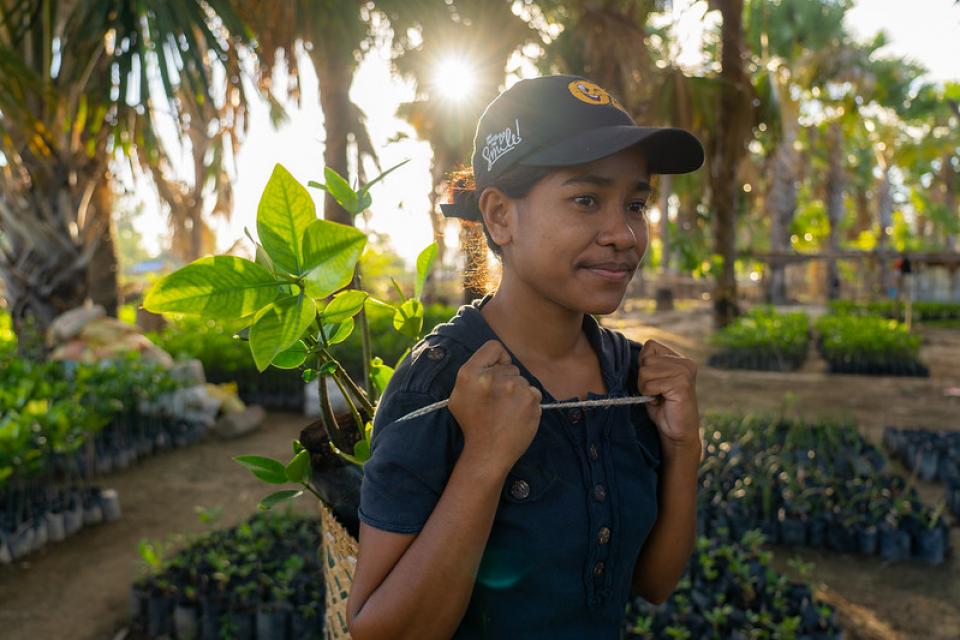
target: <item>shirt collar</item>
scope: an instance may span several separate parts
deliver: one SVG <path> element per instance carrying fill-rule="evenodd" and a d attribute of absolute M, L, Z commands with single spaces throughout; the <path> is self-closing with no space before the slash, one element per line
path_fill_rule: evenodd
<path fill-rule="evenodd" d="M 630 351 L 626 339 L 609 330 L 603 329 L 592 315 L 585 313 L 583 317 L 583 330 L 595 352 L 599 357 L 601 372 L 608 390 L 608 396 L 624 396 L 625 380 L 630 361 Z M 480 308 L 492 298 L 494 294 L 490 293 L 461 306 L 455 316 L 448 322 L 437 325 L 431 333 L 441 335 L 463 344 L 471 353 L 491 339 L 503 342 L 490 326 L 480 312 Z M 553 397 L 526 368 L 513 353 L 505 343 L 504 345 L 522 374 L 530 383 L 541 391 L 545 402 Z M 591 391 L 588 395 L 588 400 L 606 396 Z M 568 398 L 552 399 L 560 401 L 575 399 Z"/>

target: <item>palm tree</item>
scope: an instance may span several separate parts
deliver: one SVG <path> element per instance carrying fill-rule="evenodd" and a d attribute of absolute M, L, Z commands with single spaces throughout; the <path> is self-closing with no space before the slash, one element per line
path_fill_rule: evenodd
<path fill-rule="evenodd" d="M 749 0 L 746 7 L 745 28 L 749 44 L 756 57 L 759 92 L 766 97 L 767 112 L 776 135 L 769 163 L 770 177 L 765 201 L 770 217 L 770 250 L 781 253 L 790 248 L 790 228 L 797 206 L 797 189 L 802 160 L 798 150 L 800 143 L 800 105 L 812 92 L 817 95 L 826 83 L 837 78 L 829 69 L 838 70 L 834 62 L 843 51 L 847 40 L 843 25 L 843 17 L 852 4 L 850 0 L 819 0 L 801 3 L 780 1 Z M 772 260 L 767 295 L 769 303 L 778 304 L 786 303 L 787 295 L 784 262 Z M 839 188 L 838 175 L 834 173 L 832 186 Z"/>
<path fill-rule="evenodd" d="M 723 261 L 718 272 L 713 298 L 715 328 L 726 327 L 739 313 L 734 266 L 736 257 L 736 216 L 739 188 L 737 177 L 740 164 L 746 152 L 746 145 L 753 119 L 750 83 L 746 69 L 743 21 L 743 0 L 711 0 L 711 6 L 720 10 L 722 16 L 720 90 L 718 109 L 719 113 L 718 131 L 708 143 L 708 151 L 715 252 Z"/>
<path fill-rule="evenodd" d="M 220 97 L 216 81 L 218 69 L 225 69 L 227 130 L 239 135 L 243 127 L 246 99 L 240 76 L 237 47 L 249 42 L 249 33 L 225 0 L 183 0 L 167 3 L 143 3 L 130 0 L 80 0 L 66 4 L 45 0 L 0 0 L 0 158 L 0 270 L 14 324 L 23 353 L 43 350 L 27 333 L 40 337 L 57 314 L 82 304 L 88 295 L 94 256 L 106 257 L 108 266 L 96 268 L 99 275 L 115 268 L 115 257 L 101 250 L 111 226 L 110 160 L 117 157 L 143 163 L 164 157 L 165 151 L 157 136 L 157 118 L 166 110 L 180 136 L 203 123 L 190 122 L 185 103 L 214 102 Z M 115 289 L 115 279 L 108 275 L 104 288 Z M 163 87 L 158 93 L 151 82 Z"/>
<path fill-rule="evenodd" d="M 267 0 L 233 0 L 236 10 L 254 28 L 259 51 L 257 70 L 257 79 L 261 90 L 270 90 L 271 76 L 279 60 L 283 60 L 289 76 L 288 95 L 300 101 L 300 84 L 303 74 L 301 50 L 310 62 L 317 79 L 321 106 L 324 116 L 324 166 L 333 169 L 342 176 L 348 176 L 348 149 L 352 138 L 357 150 L 357 178 L 364 179 L 363 157 L 378 161 L 365 125 L 363 111 L 348 98 L 352 81 L 363 52 L 373 40 L 369 20 L 368 3 L 357 0 L 331 1 L 298 0 L 291 2 L 274 2 Z M 344 224 L 354 225 L 353 217 L 327 192 L 324 199 L 324 218 Z"/>
<path fill-rule="evenodd" d="M 445 246 L 443 241 L 444 219 L 438 210 L 437 201 L 446 190 L 447 176 L 459 166 L 469 164 L 476 123 L 484 106 L 498 94 L 505 80 L 507 63 L 512 54 L 525 44 L 537 38 L 537 33 L 522 19 L 512 12 L 512 2 L 501 0 L 457 0 L 441 3 L 430 0 L 380 0 L 376 6 L 389 20 L 394 36 L 394 67 L 398 73 L 416 82 L 417 100 L 401 106 L 399 114 L 413 126 L 420 138 L 429 142 L 433 153 L 431 164 L 431 221 L 439 249 L 436 264 L 441 265 Z M 469 96 L 446 96 L 444 83 L 436 81 L 443 64 L 451 60 L 461 61 L 465 73 L 472 74 L 472 89 Z M 484 292 L 473 290 L 467 281 L 464 288 L 464 301 L 468 302 Z M 465 269 L 467 275 L 477 269 L 469 252 Z"/>

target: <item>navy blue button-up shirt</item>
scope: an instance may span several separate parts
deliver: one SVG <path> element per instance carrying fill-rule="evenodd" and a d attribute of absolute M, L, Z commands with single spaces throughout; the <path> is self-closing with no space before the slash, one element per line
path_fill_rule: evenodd
<path fill-rule="evenodd" d="M 538 433 L 507 475 L 468 609 L 454 637 L 502 639 L 620 638 L 636 560 L 657 516 L 657 489 L 661 455 L 659 435 L 643 404 L 617 406 L 543 410 Z M 499 339 L 478 310 L 493 296 L 488 295 L 462 307 L 448 323 L 441 324 L 415 346 L 398 367 L 382 397 L 374 420 L 371 457 L 365 465 L 358 518 L 374 528 L 401 533 L 418 533 L 436 506 L 464 444 L 463 433 L 446 408 L 398 424 L 397 417 L 450 396 L 459 367 L 487 340 Z M 598 324 L 593 317 L 585 313 L 583 328 L 598 357 L 608 396 L 589 392 L 588 399 L 636 395 L 637 357 L 642 345 Z M 557 402 L 515 356 L 512 360 L 529 383 L 541 391 L 544 402 Z"/>

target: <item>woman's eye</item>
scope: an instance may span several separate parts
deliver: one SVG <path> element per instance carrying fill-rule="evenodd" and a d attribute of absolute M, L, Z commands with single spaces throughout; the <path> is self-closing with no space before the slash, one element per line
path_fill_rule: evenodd
<path fill-rule="evenodd" d="M 596 197 L 589 195 L 580 195 L 572 198 L 573 202 L 582 207 L 590 207 L 596 205 Z"/>
<path fill-rule="evenodd" d="M 633 202 L 628 205 L 629 210 L 633 213 L 638 214 L 644 214 L 647 210 L 648 206 L 646 202 L 641 202 Z"/>

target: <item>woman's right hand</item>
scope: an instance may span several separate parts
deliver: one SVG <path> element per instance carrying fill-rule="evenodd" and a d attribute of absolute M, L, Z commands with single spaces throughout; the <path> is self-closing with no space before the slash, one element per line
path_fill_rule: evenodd
<path fill-rule="evenodd" d="M 488 340 L 460 367 L 447 407 L 462 429 L 465 441 L 464 452 L 469 452 L 477 460 L 491 469 L 505 474 L 526 450 L 535 436 L 541 417 L 541 392 L 522 377 L 518 367 L 512 364 L 511 355 L 498 340 Z"/>

